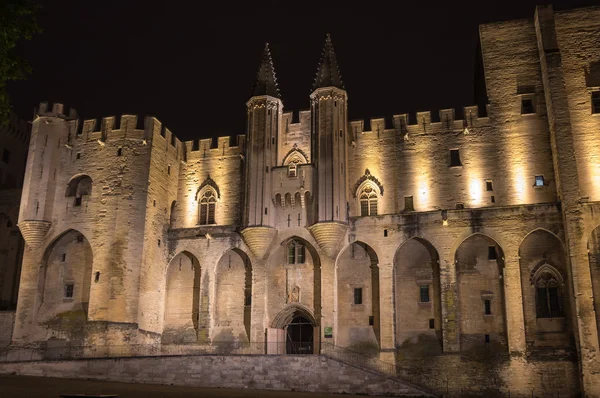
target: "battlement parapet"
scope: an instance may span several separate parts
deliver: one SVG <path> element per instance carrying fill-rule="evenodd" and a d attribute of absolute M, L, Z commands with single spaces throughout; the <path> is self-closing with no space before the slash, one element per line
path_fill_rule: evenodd
<path fill-rule="evenodd" d="M 236 155 L 237 156 L 244 153 L 246 140 L 246 135 L 244 134 L 234 136 L 224 136 L 192 140 L 183 142 L 183 143 L 188 160 L 193 159 L 213 158 Z"/>
<path fill-rule="evenodd" d="M 420 111 L 415 113 L 414 121 L 410 119 L 409 114 L 399 114 L 393 115 L 389 125 L 387 118 L 370 118 L 368 128 L 364 120 L 353 120 L 349 122 L 350 128 L 350 133 L 353 134 L 355 141 L 365 134 L 373 134 L 380 138 L 390 134 L 400 134 L 404 136 L 414 134 L 421 134 L 460 130 L 489 126 L 489 118 L 480 116 L 479 107 L 475 105 L 473 106 L 467 106 L 463 108 L 464 119 L 456 119 L 456 113 L 454 108 L 442 109 L 438 111 L 439 121 L 434 121 L 431 111 Z M 489 115 L 489 104 L 485 107 Z"/>
<path fill-rule="evenodd" d="M 293 111 L 283 113 L 282 117 L 282 121 L 284 128 L 285 133 L 291 131 L 289 130 L 294 130 L 299 127 L 302 131 L 304 126 L 310 126 L 311 116 L 311 110 L 302 110 L 297 112 Z M 296 119 L 293 117 L 297 115 L 299 117 Z M 297 120 L 297 122 L 294 121 Z"/>
<path fill-rule="evenodd" d="M 65 112 L 65 108 L 64 104 L 60 103 L 55 103 L 51 104 L 47 102 L 41 102 L 35 111 L 34 117 L 55 117 L 63 119 L 70 120 L 78 119 L 77 111 L 73 108 L 68 109 L 68 113 Z"/>

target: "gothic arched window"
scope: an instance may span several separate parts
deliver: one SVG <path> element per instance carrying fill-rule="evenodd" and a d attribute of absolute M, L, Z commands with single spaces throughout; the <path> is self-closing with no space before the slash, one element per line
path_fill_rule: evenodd
<path fill-rule="evenodd" d="M 376 192 L 371 185 L 366 185 L 361 191 L 359 195 L 360 207 L 360 216 L 373 216 L 378 214 L 378 196 Z"/>
<path fill-rule="evenodd" d="M 291 240 L 287 246 L 287 264 L 305 264 L 305 245 L 295 240 Z"/>
<path fill-rule="evenodd" d="M 214 190 L 210 189 L 206 189 L 201 196 L 199 202 L 199 224 L 204 225 L 215 224 L 216 197 Z"/>
<path fill-rule="evenodd" d="M 562 286 L 561 278 L 554 272 L 547 268 L 540 271 L 535 281 L 536 297 L 536 318 L 546 318 L 563 317 L 563 313 L 562 309 L 563 305 Z"/>

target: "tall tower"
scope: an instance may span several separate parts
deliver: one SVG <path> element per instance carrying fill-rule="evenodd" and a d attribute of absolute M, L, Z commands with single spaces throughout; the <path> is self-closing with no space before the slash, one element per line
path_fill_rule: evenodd
<path fill-rule="evenodd" d="M 338 67 L 335 53 L 331 38 L 328 33 L 310 97 L 311 101 L 312 128 L 312 149 L 313 157 L 317 171 L 317 177 L 314 189 L 317 206 L 317 224 L 311 227 L 311 231 L 319 243 L 326 251 L 330 252 L 334 249 L 346 230 L 347 218 L 346 181 L 347 159 L 347 96 Z"/>
<path fill-rule="evenodd" d="M 258 71 L 256 82 L 254 86 L 252 96 L 247 103 L 248 136 L 246 150 L 246 192 L 243 224 L 245 228 L 242 234 L 248 245 L 256 256 L 260 258 L 264 256 L 269 245 L 276 232 L 274 228 L 275 210 L 272 200 L 271 169 L 276 166 L 277 158 L 277 143 L 283 107 L 280 97 L 268 43 L 265 46 L 262 61 Z"/>

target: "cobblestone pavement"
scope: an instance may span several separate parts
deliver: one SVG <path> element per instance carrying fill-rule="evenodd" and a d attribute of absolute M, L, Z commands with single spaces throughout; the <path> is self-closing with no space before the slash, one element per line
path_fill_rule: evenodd
<path fill-rule="evenodd" d="M 120 398 L 224 398 L 248 398 L 253 397 L 276 398 L 340 398 L 344 395 L 264 390 L 240 389 L 225 389 L 139 384 L 70 379 L 47 378 L 43 377 L 17 376 L 0 375 L 0 398 L 59 398 L 63 394 L 94 394 L 101 395 L 116 394 Z"/>

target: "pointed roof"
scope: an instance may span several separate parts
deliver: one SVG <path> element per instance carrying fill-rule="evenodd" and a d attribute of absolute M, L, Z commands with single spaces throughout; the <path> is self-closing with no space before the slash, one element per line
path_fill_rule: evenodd
<path fill-rule="evenodd" d="M 265 46 L 261 63 L 257 75 L 256 81 L 252 90 L 252 96 L 268 95 L 273 97 L 280 98 L 280 95 L 278 87 L 271 55 L 268 42 Z"/>
<path fill-rule="evenodd" d="M 345 90 L 341 75 L 338 66 L 335 53 L 331 39 L 330 34 L 327 34 L 325 43 L 313 85 L 312 91 L 322 87 L 328 87 L 333 86 Z"/>

